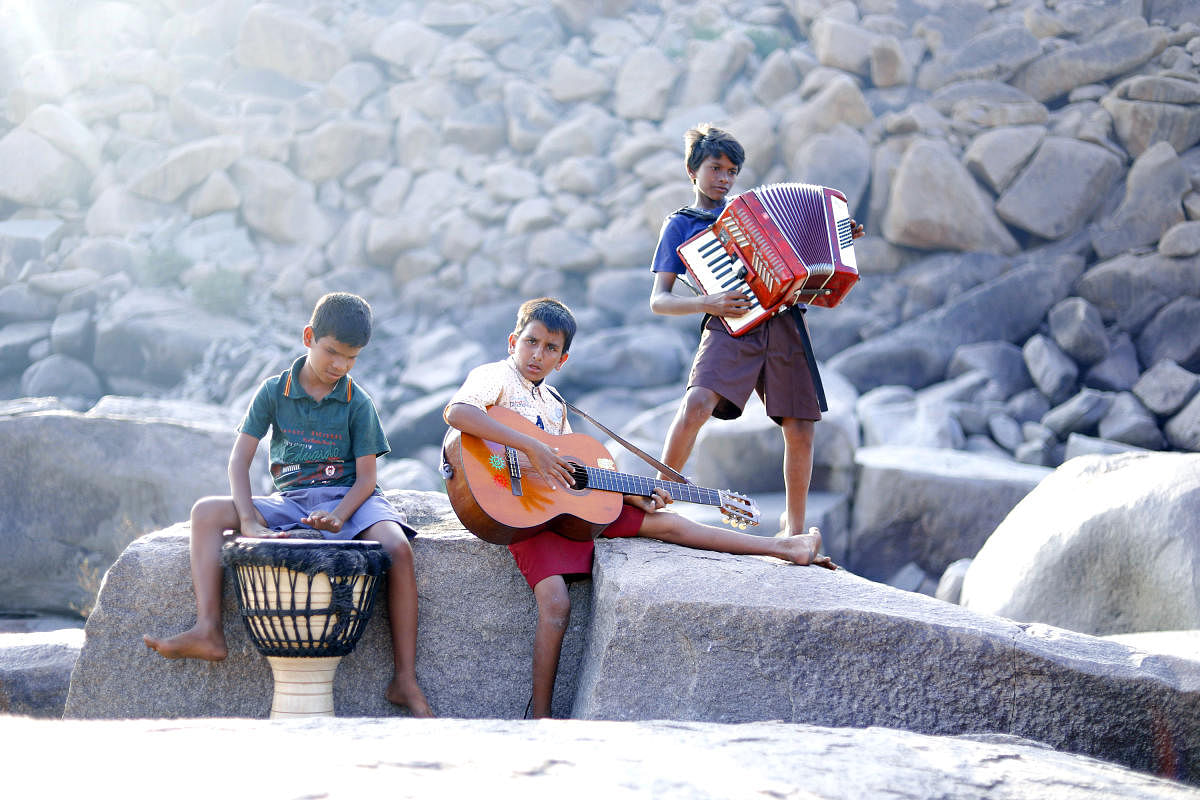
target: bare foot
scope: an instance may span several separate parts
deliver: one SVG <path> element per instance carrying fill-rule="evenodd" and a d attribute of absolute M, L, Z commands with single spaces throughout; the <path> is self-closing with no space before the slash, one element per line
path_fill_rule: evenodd
<path fill-rule="evenodd" d="M 399 676 L 395 676 L 386 691 L 385 696 L 389 702 L 407 708 L 414 718 L 431 718 L 435 716 L 425 696 L 414 678 L 403 678 Z"/>
<path fill-rule="evenodd" d="M 226 643 L 222 632 L 210 633 L 196 626 L 175 636 L 164 639 L 157 639 L 144 634 L 143 639 L 146 646 L 168 659 L 193 658 L 211 661 L 220 661 L 225 659 L 227 655 Z"/>
<path fill-rule="evenodd" d="M 815 526 L 809 528 L 808 533 L 792 535 L 784 533 L 777 536 L 784 541 L 784 557 L 798 565 L 816 565 L 832 570 L 837 570 L 837 565 L 827 556 L 818 556 L 823 542 L 819 529 Z"/>

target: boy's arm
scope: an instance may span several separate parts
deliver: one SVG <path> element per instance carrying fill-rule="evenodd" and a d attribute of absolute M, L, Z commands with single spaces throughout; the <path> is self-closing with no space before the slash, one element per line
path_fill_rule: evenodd
<path fill-rule="evenodd" d="M 526 454 L 532 466 L 552 488 L 572 488 L 573 480 L 570 462 L 558 455 L 557 450 L 531 436 L 521 433 L 489 416 L 481 409 L 467 403 L 458 402 L 450 404 L 444 415 L 445 421 L 451 426 L 463 432 L 481 439 L 516 448 Z"/>
<path fill-rule="evenodd" d="M 259 440 L 245 433 L 239 433 L 232 450 L 228 464 L 228 473 L 233 500 L 240 522 L 240 532 L 242 536 L 261 538 L 275 538 L 278 534 L 266 528 L 265 521 L 251 501 L 252 492 L 250 485 L 249 471 L 258 448 Z"/>
<path fill-rule="evenodd" d="M 343 525 L 358 509 L 364 501 L 374 493 L 377 485 L 377 457 L 374 453 L 355 458 L 356 480 L 332 512 L 318 510 L 300 520 L 304 524 L 316 530 L 340 531 Z"/>
<path fill-rule="evenodd" d="M 664 315 L 683 315 L 697 313 L 706 313 L 715 316 L 736 316 L 746 313 L 750 307 L 750 298 L 740 291 L 732 290 L 713 295 L 682 296 L 673 294 L 672 290 L 677 278 L 675 273 L 663 271 L 655 273 L 655 281 L 651 292 L 650 305 L 652 312 Z"/>

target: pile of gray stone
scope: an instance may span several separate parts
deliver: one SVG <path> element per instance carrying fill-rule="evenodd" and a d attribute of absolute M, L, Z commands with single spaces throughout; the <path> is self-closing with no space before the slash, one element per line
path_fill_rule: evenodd
<path fill-rule="evenodd" d="M 434 4 L 204 2 L 133 4 L 50 0 L 28 11 L 0 10 L 0 156 L 9 166 L 0 177 L 0 397 L 58 395 L 80 410 L 103 394 L 177 396 L 238 407 L 261 378 L 287 365 L 311 301 L 327 288 L 360 291 L 375 303 L 381 323 L 375 353 L 359 369 L 386 415 L 398 455 L 417 455 L 438 436 L 429 420 L 469 367 L 500 355 L 516 302 L 534 294 L 558 294 L 579 310 L 584 332 L 564 383 L 578 399 L 620 402 L 625 417 L 677 399 L 696 340 L 695 321 L 655 318 L 647 311 L 649 257 L 662 216 L 692 197 L 681 163 L 680 133 L 700 121 L 733 129 L 749 150 L 740 186 L 799 179 L 844 190 L 870 235 L 856 245 L 863 280 L 840 308 L 809 313 L 820 358 L 854 385 L 866 444 L 901 443 L 974 450 L 1050 467 L 1078 453 L 1131 449 L 1200 450 L 1200 192 L 1200 11 L 1180 0 L 1089 2 L 760 1 Z"/>

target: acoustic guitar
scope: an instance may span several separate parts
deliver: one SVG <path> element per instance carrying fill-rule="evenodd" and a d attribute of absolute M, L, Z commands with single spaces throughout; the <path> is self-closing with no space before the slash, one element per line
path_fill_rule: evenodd
<path fill-rule="evenodd" d="M 552 525 L 563 537 L 590 542 L 619 515 L 625 494 L 649 497 L 657 487 L 666 491 L 673 500 L 716 506 L 722 510 L 725 522 L 739 528 L 758 524 L 759 511 L 754 501 L 737 493 L 618 472 L 609 453 L 599 441 L 583 433 L 556 435 L 547 433 L 517 413 L 495 405 L 486 411 L 491 418 L 556 448 L 573 466 L 573 489 L 552 489 L 519 450 L 451 429 L 443 446 L 447 467 L 443 472 L 451 505 L 462 524 L 477 537 L 492 543 L 505 545 L 521 541 Z"/>

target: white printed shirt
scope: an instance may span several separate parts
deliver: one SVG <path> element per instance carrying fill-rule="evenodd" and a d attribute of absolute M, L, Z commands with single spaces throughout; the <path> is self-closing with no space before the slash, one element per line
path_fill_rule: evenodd
<path fill-rule="evenodd" d="M 461 386 L 447 404 L 447 408 L 456 403 L 464 403 L 485 410 L 492 405 L 501 406 L 516 412 L 548 432 L 557 435 L 571 433 L 564 406 L 548 391 L 545 382 L 535 385 L 522 375 L 511 358 L 482 365 L 471 370 Z"/>

